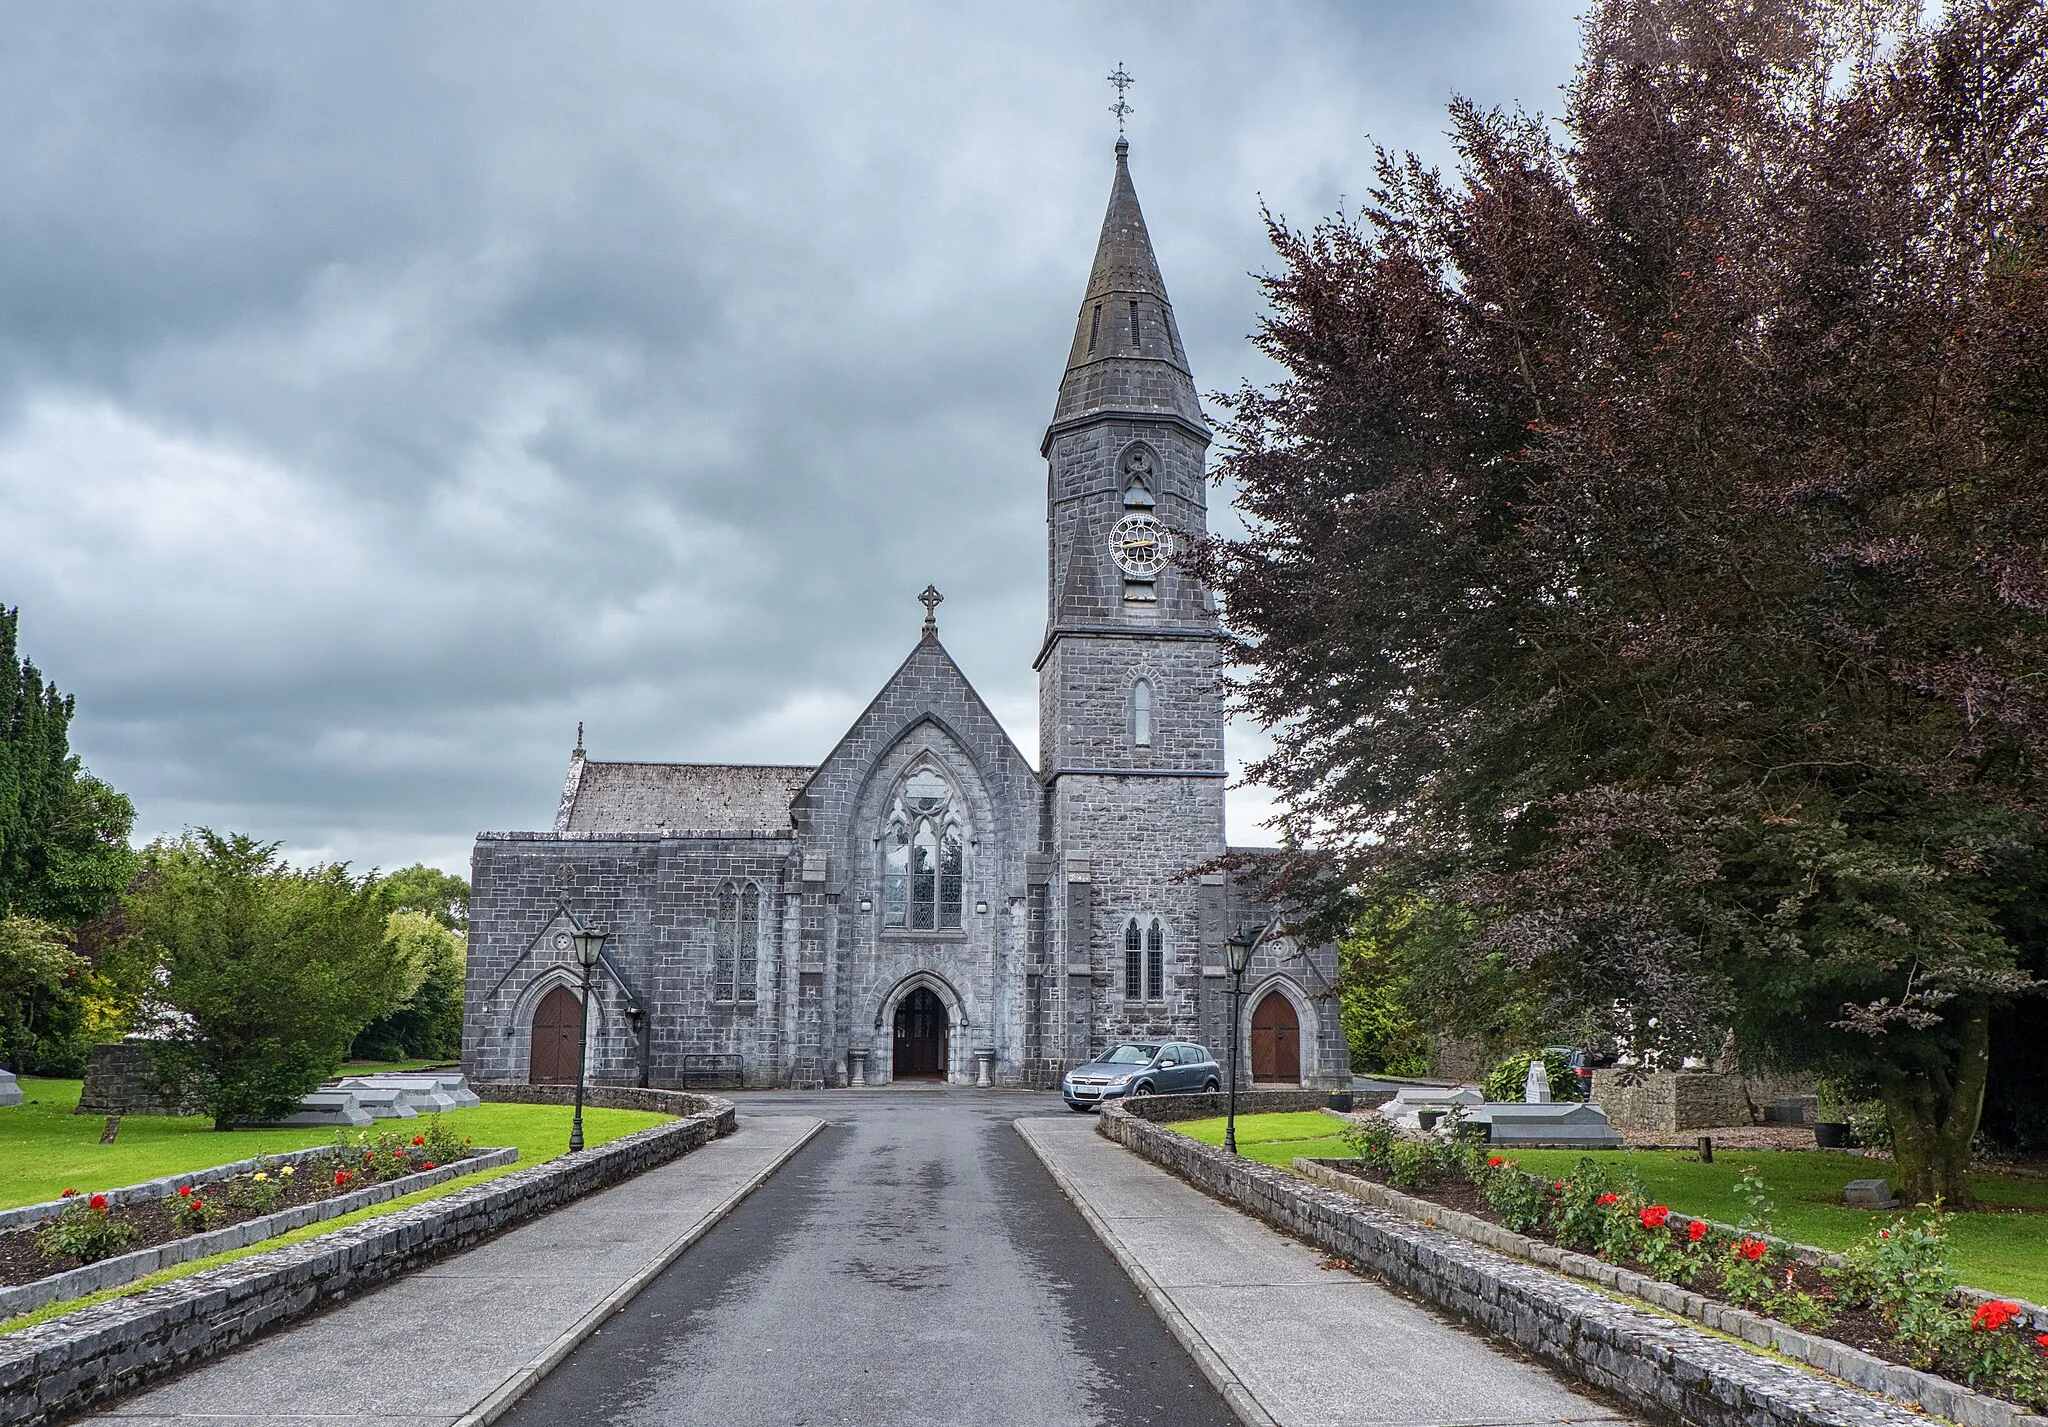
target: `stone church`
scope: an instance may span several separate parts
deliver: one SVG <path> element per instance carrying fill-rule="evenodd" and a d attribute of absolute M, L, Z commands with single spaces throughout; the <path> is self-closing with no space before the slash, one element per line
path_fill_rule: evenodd
<path fill-rule="evenodd" d="M 1205 420 L 1119 139 L 1109 205 L 1041 455 L 1047 460 L 1048 624 L 1038 656 L 1041 748 L 1034 768 L 943 647 L 929 586 L 921 638 L 820 764 L 761 766 L 600 761 L 575 748 L 551 831 L 479 833 L 474 852 L 463 1065 L 477 1081 L 573 1082 L 580 1053 L 594 1082 L 647 1085 L 869 1085 L 910 1078 L 1041 1087 L 1120 1037 L 1171 1037 L 1206 1044 L 1225 1063 L 1233 1034 L 1252 1078 L 1270 1084 L 1349 1085 L 1348 1059 L 1334 999 L 1335 948 L 1305 946 L 1234 877 L 1202 869 L 1226 853 L 1224 721 L 1214 597 L 1171 560 L 1172 541 L 1206 532 Z M 568 934 L 579 919 L 611 934 L 593 981 L 588 1047 L 581 1040 L 580 972 Z M 1227 946 L 1232 939 L 1253 948 L 1234 1028 Z"/>

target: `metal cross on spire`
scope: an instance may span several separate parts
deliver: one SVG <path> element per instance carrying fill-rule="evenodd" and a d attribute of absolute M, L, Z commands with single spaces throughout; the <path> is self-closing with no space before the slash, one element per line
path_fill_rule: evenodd
<path fill-rule="evenodd" d="M 1135 81 L 1119 60 L 1118 66 L 1106 79 L 1117 90 L 1117 100 L 1109 107 L 1109 111 L 1116 116 L 1119 127 L 1119 139 L 1124 137 L 1126 117 L 1135 110 L 1127 103 L 1126 91 Z"/>
<path fill-rule="evenodd" d="M 943 595 L 932 585 L 928 584 L 918 598 L 925 608 L 926 613 L 922 629 L 923 635 L 934 636 L 937 630 L 935 614 L 936 607 L 943 602 Z"/>

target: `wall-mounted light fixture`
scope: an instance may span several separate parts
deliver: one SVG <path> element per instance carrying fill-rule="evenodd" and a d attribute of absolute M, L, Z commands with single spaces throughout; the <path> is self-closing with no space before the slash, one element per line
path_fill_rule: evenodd
<path fill-rule="evenodd" d="M 978 914 L 987 914 L 989 910 L 989 904 L 985 900 L 976 902 L 976 910 Z"/>
<path fill-rule="evenodd" d="M 872 898 L 866 897 L 862 897 L 859 902 L 859 910 L 863 913 L 868 913 L 872 912 L 874 904 Z"/>

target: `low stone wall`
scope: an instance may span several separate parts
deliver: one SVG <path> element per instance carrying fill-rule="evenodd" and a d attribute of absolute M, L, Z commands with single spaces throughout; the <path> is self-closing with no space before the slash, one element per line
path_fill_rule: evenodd
<path fill-rule="evenodd" d="M 706 1108 L 731 1103 L 715 1097 L 691 1092 L 648 1088 L 600 1085 L 585 1087 L 584 1104 L 589 1107 L 641 1110 L 684 1116 L 703 1113 Z M 471 1082 L 471 1089 L 486 1103 L 518 1103 L 568 1106 L 574 1103 L 576 1087 L 568 1086 Z"/>
<path fill-rule="evenodd" d="M 1656 1133 L 1674 1133 L 1750 1124 L 1753 1116 L 1744 1083 L 1739 1075 L 1700 1071 L 1657 1072 L 1634 1084 L 1625 1084 L 1621 1073 L 1613 1069 L 1594 1070 L 1590 1098 L 1605 1111 L 1611 1124 L 1621 1128 Z"/>
<path fill-rule="evenodd" d="M 701 1106 L 687 1117 L 375 1219 L 183 1278 L 0 1337 L 0 1427 L 34 1427 L 63 1418 L 204 1361 L 424 1264 L 460 1251 L 528 1219 L 671 1160 L 736 1129 L 736 1110 L 728 1100 L 668 1093 Z"/>
<path fill-rule="evenodd" d="M 2042 1421 L 2009 1403 L 1977 1393 L 1943 1378 L 1879 1359 L 1814 1332 L 1807 1332 L 1652 1277 L 1514 1232 L 1485 1220 L 1399 1191 L 1347 1172 L 1341 1164 L 1304 1158 L 1295 1160 L 1294 1168 L 1315 1183 L 1334 1188 L 1419 1223 L 1429 1223 L 1498 1252 L 1627 1294 L 1755 1345 L 1808 1364 L 1863 1389 L 1918 1406 L 1966 1427 L 2025 1427 Z M 1810 1247 L 1772 1238 L 1771 1242 L 1810 1262 L 1843 1260 Z M 2047 1310 L 2023 1304 L 2023 1314 L 2030 1323 Z M 1673 1212 L 1672 1223 L 1683 1227 L 1691 1218 Z M 1731 1226 L 1705 1221 L 1724 1234 L 1736 1232 Z"/>
<path fill-rule="evenodd" d="M 1152 1122 L 1206 1118 L 1225 1115 L 1229 1107 L 1229 1095 L 1220 1092 L 1122 1098 L 1108 1102 L 1105 1106 L 1120 1106 L 1130 1114 Z M 1282 1089 L 1240 1090 L 1236 1098 L 1236 1115 L 1243 1116 L 1256 1114 L 1313 1111 L 1328 1105 L 1328 1090 Z"/>
<path fill-rule="evenodd" d="M 1099 1115 L 1099 1132 L 1222 1200 L 1323 1251 L 1339 1256 L 1410 1296 L 1438 1307 L 1644 1413 L 1703 1427 L 1923 1427 L 1925 1415 L 1743 1348 L 1735 1343 L 1480 1246 L 1440 1228 L 1423 1225 L 1269 1166 L 1209 1147 L 1112 1104 Z"/>

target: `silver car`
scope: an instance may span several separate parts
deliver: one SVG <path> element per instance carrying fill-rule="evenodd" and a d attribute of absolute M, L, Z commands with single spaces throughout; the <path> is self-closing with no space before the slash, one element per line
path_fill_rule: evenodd
<path fill-rule="evenodd" d="M 1220 1067 L 1203 1046 L 1171 1041 L 1136 1041 L 1117 1044 L 1064 1076 L 1062 1091 L 1070 1110 L 1090 1111 L 1104 1101 L 1124 1096 L 1143 1096 L 1158 1093 L 1199 1093 L 1220 1090 Z"/>

